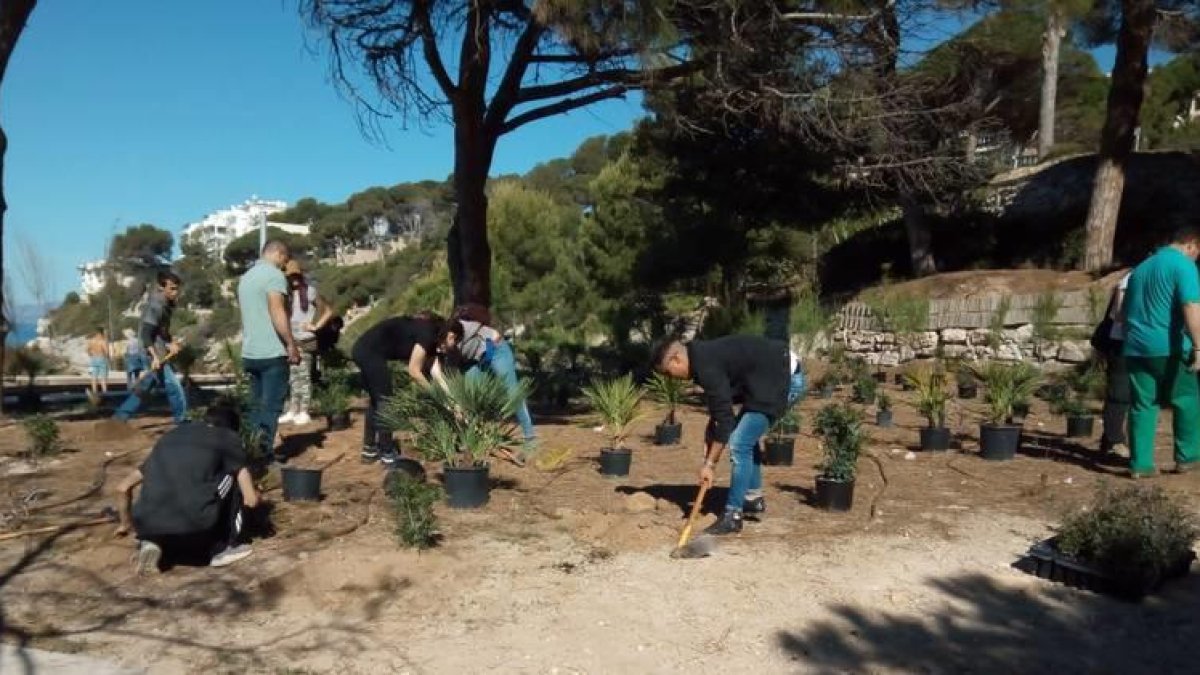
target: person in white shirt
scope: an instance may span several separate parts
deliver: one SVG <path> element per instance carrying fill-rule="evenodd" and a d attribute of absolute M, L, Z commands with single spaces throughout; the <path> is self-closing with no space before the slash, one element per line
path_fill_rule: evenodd
<path fill-rule="evenodd" d="M 1126 432 L 1126 421 L 1131 399 L 1130 384 L 1124 356 L 1122 352 L 1125 336 L 1123 320 L 1123 304 L 1131 272 L 1126 272 L 1113 290 L 1109 303 L 1107 316 L 1111 322 L 1108 345 L 1100 352 L 1106 363 L 1106 392 L 1102 416 L 1103 428 L 1100 451 L 1113 453 L 1123 457 L 1129 456 Z"/>

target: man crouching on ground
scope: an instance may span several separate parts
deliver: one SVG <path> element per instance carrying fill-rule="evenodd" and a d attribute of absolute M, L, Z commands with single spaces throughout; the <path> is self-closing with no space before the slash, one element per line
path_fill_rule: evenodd
<path fill-rule="evenodd" d="M 121 537 L 133 530 L 138 538 L 137 569 L 139 574 L 156 571 L 164 554 L 170 559 L 206 563 L 214 567 L 226 566 L 250 555 L 250 547 L 241 543 L 243 508 L 254 509 L 260 501 L 247 467 L 247 459 L 237 430 L 240 422 L 236 408 L 229 404 L 219 403 L 210 408 L 203 423 L 185 423 L 163 435 L 140 468 L 133 470 L 117 488 L 117 503 L 120 521 L 116 534 Z M 133 491 L 138 485 L 142 486 L 137 502 L 133 504 Z"/>
<path fill-rule="evenodd" d="M 731 472 L 730 488 L 723 517 L 705 531 L 718 536 L 742 531 L 744 510 L 756 515 L 765 513 L 765 501 L 762 495 L 761 457 L 756 452 L 760 440 L 773 422 L 783 415 L 789 404 L 802 394 L 805 386 L 803 371 L 784 342 L 756 336 L 735 335 L 707 341 L 695 341 L 685 344 L 678 340 L 669 340 L 659 345 L 654 352 L 653 366 L 659 373 L 679 379 L 692 379 L 703 389 L 710 419 L 707 431 L 705 460 L 700 472 L 700 483 L 711 486 L 714 479 L 714 469 L 726 447 L 730 448 Z M 743 401 L 741 413 L 735 417 L 733 406 L 735 396 Z"/>

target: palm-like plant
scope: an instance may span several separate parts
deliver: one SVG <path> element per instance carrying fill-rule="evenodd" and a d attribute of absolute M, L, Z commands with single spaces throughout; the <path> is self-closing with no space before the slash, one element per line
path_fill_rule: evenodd
<path fill-rule="evenodd" d="M 949 397 L 946 390 L 946 383 L 947 379 L 945 371 L 940 366 L 928 366 L 921 368 L 915 368 L 904 374 L 905 379 L 916 392 L 918 412 L 926 417 L 930 428 L 945 428 L 946 406 Z"/>
<path fill-rule="evenodd" d="M 649 394 L 654 400 L 669 407 L 663 424 L 672 425 L 676 424 L 676 409 L 683 399 L 686 391 L 686 385 L 684 381 L 676 378 L 656 373 L 649 378 L 646 387 Z"/>
<path fill-rule="evenodd" d="M 510 391 L 502 379 L 490 373 L 469 377 L 453 372 L 445 377 L 445 385 L 428 387 L 412 384 L 385 401 L 379 413 L 379 422 L 387 428 L 411 432 L 410 445 L 427 459 L 444 462 L 447 467 L 458 468 L 484 465 L 490 452 L 518 443 L 516 426 L 512 418 L 528 391 L 528 384 L 523 381 Z"/>
<path fill-rule="evenodd" d="M 1005 364 L 996 362 L 990 362 L 973 368 L 976 378 L 986 385 L 985 401 L 988 406 L 987 421 L 993 425 L 1005 425 L 1012 415 L 1014 406 L 1028 400 L 1037 387 L 1040 375 L 1035 367 L 1028 363 Z"/>
<path fill-rule="evenodd" d="M 632 424 L 640 417 L 639 410 L 644 393 L 641 387 L 637 386 L 629 374 L 617 378 L 606 380 L 593 380 L 591 384 L 583 389 L 584 395 L 603 422 L 611 441 L 611 450 L 621 449 L 629 435 Z"/>

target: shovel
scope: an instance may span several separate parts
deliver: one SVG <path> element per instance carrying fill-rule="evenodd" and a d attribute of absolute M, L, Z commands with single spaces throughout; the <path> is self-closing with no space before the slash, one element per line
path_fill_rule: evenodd
<path fill-rule="evenodd" d="M 676 548 L 671 552 L 670 557 L 680 559 L 701 558 L 709 556 L 715 548 L 715 542 L 711 537 L 703 536 L 689 542 L 692 530 L 703 503 L 708 488 L 707 484 L 702 483 L 699 489 L 686 524 L 681 533 Z"/>

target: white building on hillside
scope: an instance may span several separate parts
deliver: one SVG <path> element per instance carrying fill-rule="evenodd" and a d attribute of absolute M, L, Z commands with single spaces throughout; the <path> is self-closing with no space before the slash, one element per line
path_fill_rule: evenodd
<path fill-rule="evenodd" d="M 260 218 L 268 218 L 268 225 L 292 234 L 307 235 L 310 228 L 306 225 L 269 222 L 269 216 L 284 210 L 289 206 L 283 201 L 261 200 L 255 196 L 243 203 L 211 213 L 198 222 L 189 224 L 183 229 L 182 240 L 200 240 L 208 251 L 219 258 L 230 242 L 258 228 Z"/>
<path fill-rule="evenodd" d="M 114 281 L 127 288 L 131 287 L 136 280 L 133 276 L 121 274 L 115 271 L 110 272 L 109 263 L 104 259 L 85 262 L 77 267 L 80 274 L 81 299 L 85 300 L 103 289 L 111 273 Z"/>

